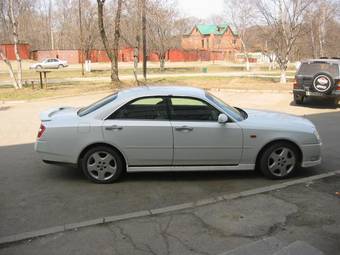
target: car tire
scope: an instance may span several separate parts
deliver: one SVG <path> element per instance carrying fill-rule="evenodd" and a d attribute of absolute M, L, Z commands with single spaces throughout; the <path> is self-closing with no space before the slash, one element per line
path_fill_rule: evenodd
<path fill-rule="evenodd" d="M 107 146 L 96 146 L 85 153 L 81 161 L 81 167 L 84 174 L 88 179 L 95 183 L 104 184 L 111 183 L 117 180 L 121 175 L 124 169 L 123 159 L 121 157 L 116 151 Z"/>
<path fill-rule="evenodd" d="M 40 65 L 36 66 L 36 69 L 42 69 L 42 67 L 43 66 Z"/>
<path fill-rule="evenodd" d="M 261 171 L 265 176 L 271 179 L 284 179 L 289 177 L 295 173 L 299 166 L 300 159 L 299 158 L 299 154 L 297 148 L 293 145 L 287 142 L 278 142 L 271 145 L 263 151 L 262 155 L 260 156 L 258 164 Z"/>
<path fill-rule="evenodd" d="M 58 67 L 58 69 L 60 69 L 64 67 L 62 64 L 59 64 Z"/>
<path fill-rule="evenodd" d="M 304 100 L 304 96 L 302 96 L 294 94 L 294 103 L 297 105 L 302 105 Z"/>

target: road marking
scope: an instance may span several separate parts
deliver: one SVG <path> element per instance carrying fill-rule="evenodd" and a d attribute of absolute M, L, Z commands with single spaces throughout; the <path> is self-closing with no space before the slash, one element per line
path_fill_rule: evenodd
<path fill-rule="evenodd" d="M 139 211 L 118 215 L 109 216 L 76 223 L 67 224 L 38 230 L 8 236 L 0 237 L 0 245 L 3 245 L 26 240 L 44 236 L 58 233 L 77 229 L 97 225 L 116 222 L 136 218 L 161 214 L 166 213 L 203 206 L 223 201 L 235 199 L 272 191 L 285 188 L 293 185 L 311 182 L 312 181 L 321 179 L 340 174 L 340 170 L 339 170 L 326 173 L 303 178 L 272 185 L 253 189 L 231 194 L 227 194 L 200 200 L 193 202 L 184 203 L 165 207 Z"/>

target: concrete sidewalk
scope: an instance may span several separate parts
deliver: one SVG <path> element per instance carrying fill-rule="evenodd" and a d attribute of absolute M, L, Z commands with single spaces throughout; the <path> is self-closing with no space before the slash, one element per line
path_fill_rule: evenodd
<path fill-rule="evenodd" d="M 280 255 L 288 254 L 293 255 L 301 254 L 316 255 L 327 254 L 331 255 L 340 254 L 340 197 L 336 194 L 340 189 L 340 174 L 317 180 L 309 181 L 259 194 L 246 194 L 238 198 L 226 200 L 206 205 L 156 215 L 146 216 L 67 231 L 47 236 L 1 246 L 0 254 L 165 254 L 194 254 L 257 255 L 275 254 Z"/>

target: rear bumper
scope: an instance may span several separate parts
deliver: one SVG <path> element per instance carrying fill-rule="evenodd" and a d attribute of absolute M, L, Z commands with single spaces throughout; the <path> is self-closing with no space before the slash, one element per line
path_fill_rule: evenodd
<path fill-rule="evenodd" d="M 49 148 L 48 142 L 46 141 L 37 140 L 34 146 L 35 151 L 39 154 L 39 157 L 45 162 L 54 162 L 70 164 L 74 164 L 76 163 L 74 159 L 71 157 L 67 155 L 61 154 L 53 153 Z"/>
<path fill-rule="evenodd" d="M 310 167 L 318 165 L 320 165 L 322 161 L 321 154 L 321 148 L 322 144 L 321 143 L 319 144 L 310 144 L 301 146 L 303 157 L 301 164 L 302 167 Z"/>
<path fill-rule="evenodd" d="M 303 89 L 293 89 L 293 94 L 295 95 L 304 96 L 313 97 L 317 97 L 334 98 L 340 98 L 340 91 L 335 91 L 330 94 L 319 94 L 321 95 L 313 94 L 307 95 L 307 91 Z"/>

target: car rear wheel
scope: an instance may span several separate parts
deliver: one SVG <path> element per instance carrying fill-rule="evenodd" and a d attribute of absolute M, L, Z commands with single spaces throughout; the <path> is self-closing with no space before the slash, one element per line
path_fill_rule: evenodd
<path fill-rule="evenodd" d="M 262 154 L 259 163 L 260 168 L 263 174 L 267 177 L 271 179 L 282 179 L 286 178 L 290 176 L 295 172 L 298 167 L 299 163 L 298 151 L 294 146 L 288 143 L 284 142 L 278 142 L 268 147 Z"/>
<path fill-rule="evenodd" d="M 58 69 L 60 69 L 64 67 L 62 64 L 59 64 Z"/>
<path fill-rule="evenodd" d="M 119 154 L 112 149 L 108 147 L 104 146 L 98 146 L 93 148 L 86 152 L 82 160 L 81 164 L 82 170 L 86 177 L 93 182 L 102 184 L 111 183 L 117 180 L 120 176 L 123 171 L 124 165 L 122 159 Z"/>
<path fill-rule="evenodd" d="M 304 96 L 302 96 L 294 94 L 294 101 L 296 105 L 300 105 L 303 104 L 304 98 Z"/>

